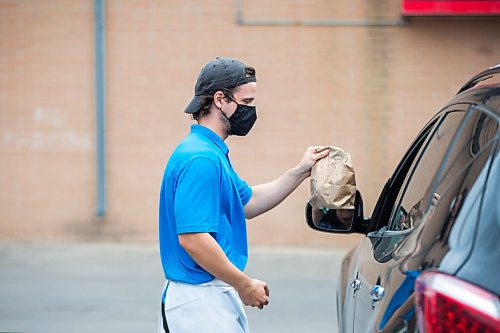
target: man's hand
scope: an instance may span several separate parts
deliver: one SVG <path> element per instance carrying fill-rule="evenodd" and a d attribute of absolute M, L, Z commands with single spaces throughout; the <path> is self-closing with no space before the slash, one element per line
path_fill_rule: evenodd
<path fill-rule="evenodd" d="M 242 301 L 246 306 L 257 307 L 260 309 L 264 309 L 262 308 L 269 303 L 269 290 L 266 283 L 262 281 L 255 279 L 249 279 L 241 286 L 236 286 L 235 288 L 239 295 Z"/>
<path fill-rule="evenodd" d="M 188 233 L 179 235 L 179 241 L 181 245 L 192 258 L 202 267 L 208 272 L 223 281 L 234 287 L 245 305 L 249 306 L 262 308 L 269 303 L 269 291 L 265 282 L 253 279 L 248 276 L 231 263 L 219 245 L 211 235 L 207 233 Z"/>
<path fill-rule="evenodd" d="M 313 147 L 308 147 L 301 160 L 297 167 L 304 176 L 309 177 L 311 172 L 312 167 L 316 164 L 317 161 L 327 156 L 331 152 L 327 147 L 317 146 Z"/>

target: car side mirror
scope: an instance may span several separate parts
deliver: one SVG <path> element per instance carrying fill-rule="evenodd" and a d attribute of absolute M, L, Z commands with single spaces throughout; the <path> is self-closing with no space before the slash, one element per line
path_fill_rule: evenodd
<path fill-rule="evenodd" d="M 356 193 L 354 209 L 321 209 L 315 208 L 308 202 L 306 205 L 306 220 L 308 225 L 314 230 L 333 233 L 361 233 L 366 234 L 368 230 L 369 220 L 364 218 L 363 203 L 360 191 L 356 191 Z"/>

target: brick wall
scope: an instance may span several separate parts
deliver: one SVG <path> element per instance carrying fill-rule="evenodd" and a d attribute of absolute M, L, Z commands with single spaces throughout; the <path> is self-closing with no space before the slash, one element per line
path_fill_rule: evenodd
<path fill-rule="evenodd" d="M 0 189 L 0 239 L 109 239 L 154 242 L 157 237 L 157 197 L 165 163 L 177 143 L 187 134 L 191 121 L 182 111 L 191 98 L 196 77 L 201 67 L 218 54 L 238 58 L 258 69 L 258 120 L 249 137 L 228 139 L 232 161 L 239 174 L 251 184 L 269 181 L 298 162 L 307 145 L 340 145 L 351 153 L 357 174 L 358 187 L 364 195 L 367 214 L 371 212 L 381 188 L 412 139 L 426 122 L 457 90 L 470 76 L 500 61 L 500 20 L 496 18 L 414 18 L 404 26 L 384 27 L 246 26 L 235 23 L 236 2 L 107 0 L 106 9 L 107 95 L 107 186 L 108 212 L 104 220 L 95 219 L 95 122 L 93 1 L 0 1 Z M 242 1 L 245 19 L 330 19 L 399 18 L 399 0 L 355 1 L 275 1 Z M 250 241 L 254 244 L 345 245 L 360 237 L 327 235 L 312 231 L 305 225 L 303 213 L 310 185 L 305 181 L 284 203 L 273 211 L 249 222 Z"/>

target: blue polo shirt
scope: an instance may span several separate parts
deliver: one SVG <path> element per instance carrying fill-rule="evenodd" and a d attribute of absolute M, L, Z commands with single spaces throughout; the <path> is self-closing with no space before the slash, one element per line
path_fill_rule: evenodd
<path fill-rule="evenodd" d="M 190 134 L 178 145 L 168 161 L 164 174 L 160 192 L 159 205 L 159 233 L 160 253 L 165 276 L 169 280 L 198 284 L 211 281 L 214 277 L 199 266 L 179 244 L 178 235 L 185 233 L 208 233 L 215 239 L 231 262 L 243 272 L 248 258 L 246 222 L 243 208 L 252 196 L 251 188 L 235 172 L 229 160 L 228 148 L 222 139 L 210 129 L 200 125 L 192 125 Z"/>

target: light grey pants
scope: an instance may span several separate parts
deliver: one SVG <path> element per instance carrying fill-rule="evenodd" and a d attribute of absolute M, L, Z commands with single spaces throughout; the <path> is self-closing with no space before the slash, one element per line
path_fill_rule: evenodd
<path fill-rule="evenodd" d="M 164 314 L 167 322 L 170 333 L 195 333 L 199 332 L 210 333 L 249 333 L 248 322 L 241 300 L 237 292 L 232 287 L 220 280 L 215 279 L 207 283 L 195 285 L 171 281 L 166 281 L 164 292 L 165 298 Z M 161 312 L 158 327 L 158 333 L 164 333 L 163 322 Z"/>

